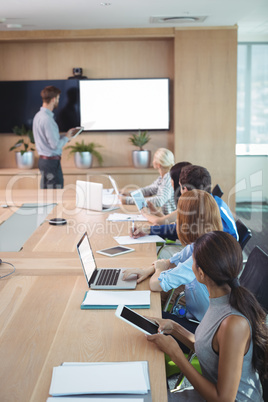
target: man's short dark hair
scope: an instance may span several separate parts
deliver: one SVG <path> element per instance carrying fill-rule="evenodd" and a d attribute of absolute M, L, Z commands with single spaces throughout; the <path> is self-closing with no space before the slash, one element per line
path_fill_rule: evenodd
<path fill-rule="evenodd" d="M 170 173 L 170 176 L 173 181 L 174 185 L 174 198 L 176 206 L 178 202 L 178 200 L 181 194 L 179 182 L 180 175 L 182 168 L 183 168 L 188 165 L 192 165 L 191 164 L 190 162 L 179 162 L 172 166 L 169 173 Z"/>
<path fill-rule="evenodd" d="M 48 103 L 50 103 L 51 100 L 56 97 L 61 93 L 61 90 L 57 88 L 54 86 L 47 86 L 41 91 L 41 95 L 43 102 Z"/>
<path fill-rule="evenodd" d="M 195 189 L 204 190 L 210 193 L 211 193 L 211 176 L 207 169 L 201 166 L 194 165 L 190 165 L 183 168 L 182 168 L 180 176 L 180 183 L 182 187 L 186 187 L 188 191 Z"/>

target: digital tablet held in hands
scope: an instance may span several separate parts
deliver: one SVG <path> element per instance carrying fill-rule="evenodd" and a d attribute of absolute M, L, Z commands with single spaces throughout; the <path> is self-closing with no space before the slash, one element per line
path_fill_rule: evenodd
<path fill-rule="evenodd" d="M 158 325 L 123 305 L 119 305 L 115 313 L 116 316 L 144 333 L 150 335 L 159 333 L 158 332 Z"/>
<path fill-rule="evenodd" d="M 75 128 L 73 136 L 70 138 L 72 139 L 76 138 L 84 129 L 84 127 L 80 126 L 81 127 L 77 127 Z"/>
<path fill-rule="evenodd" d="M 115 246 L 110 248 L 104 249 L 97 251 L 97 253 L 111 257 L 117 256 L 120 255 L 134 251 L 134 249 L 132 248 L 127 247 L 123 246 Z"/>
<path fill-rule="evenodd" d="M 132 191 L 130 194 L 132 197 L 138 209 L 140 210 L 145 207 L 147 207 L 147 203 L 145 199 L 141 190 L 134 190 L 136 191 Z"/>

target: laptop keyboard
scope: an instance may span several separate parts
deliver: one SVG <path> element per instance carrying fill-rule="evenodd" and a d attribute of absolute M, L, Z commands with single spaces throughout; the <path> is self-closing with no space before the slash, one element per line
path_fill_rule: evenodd
<path fill-rule="evenodd" d="M 96 282 L 96 285 L 115 285 L 117 284 L 120 272 L 120 270 L 116 269 L 102 269 L 100 272 L 100 273 Z"/>

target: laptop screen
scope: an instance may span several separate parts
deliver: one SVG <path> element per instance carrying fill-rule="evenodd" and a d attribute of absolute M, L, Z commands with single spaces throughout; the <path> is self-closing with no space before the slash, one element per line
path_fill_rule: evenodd
<path fill-rule="evenodd" d="M 84 234 L 77 245 L 77 248 L 78 252 L 87 281 L 89 282 L 94 271 L 97 268 L 89 241 L 87 234 L 88 233 L 84 233 Z"/>
<path fill-rule="evenodd" d="M 110 176 L 108 176 L 110 180 L 116 194 L 117 195 L 119 196 L 120 195 L 119 193 L 119 189 L 118 191 L 117 185 L 114 179 L 109 175 Z"/>
<path fill-rule="evenodd" d="M 77 180 L 76 183 L 76 207 L 99 211 L 102 211 L 102 199 L 103 185 L 100 183 L 96 183 L 84 181 Z"/>

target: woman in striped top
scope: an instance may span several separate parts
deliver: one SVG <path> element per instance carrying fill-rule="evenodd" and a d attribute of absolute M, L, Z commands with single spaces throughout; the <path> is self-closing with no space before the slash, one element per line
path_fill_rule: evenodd
<path fill-rule="evenodd" d="M 159 177 L 151 184 L 145 187 L 141 188 L 141 190 L 147 202 L 151 202 L 155 207 L 161 207 L 163 214 L 166 215 L 176 210 L 176 207 L 174 197 L 174 190 L 172 186 L 170 174 L 169 172 L 171 167 L 174 165 L 174 157 L 173 153 L 169 150 L 164 148 L 160 148 L 154 153 L 153 163 L 153 167 L 159 171 Z M 134 204 L 134 200 L 127 192 L 123 192 L 123 194 L 121 197 L 122 204 Z"/>

